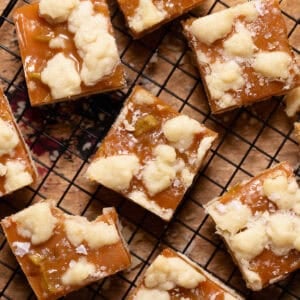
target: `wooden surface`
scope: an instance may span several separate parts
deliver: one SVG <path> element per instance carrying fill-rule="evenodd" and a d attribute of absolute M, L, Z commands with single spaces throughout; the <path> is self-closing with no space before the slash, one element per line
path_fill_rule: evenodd
<path fill-rule="evenodd" d="M 17 45 L 14 26 L 6 20 L 0 28 L 0 81 L 7 94 L 26 140 L 31 148 L 40 176 L 36 184 L 0 201 L 0 218 L 9 215 L 42 198 L 51 198 L 56 200 L 59 207 L 73 214 L 82 214 L 91 219 L 99 214 L 103 206 L 115 206 L 121 217 L 124 235 L 129 244 L 133 259 L 133 265 L 130 270 L 104 280 L 70 295 L 67 299 L 107 299 L 116 300 L 124 298 L 128 293 L 132 285 L 136 284 L 145 268 L 165 245 L 183 253 L 250 299 L 300 299 L 299 271 L 295 273 L 283 282 L 273 285 L 259 293 L 252 293 L 246 289 L 238 271 L 226 251 L 221 241 L 215 234 L 211 219 L 206 217 L 202 205 L 223 192 L 230 186 L 253 175 L 279 161 L 285 160 L 291 163 L 294 169 L 298 170 L 298 146 L 292 132 L 293 121 L 286 117 L 281 97 L 215 117 L 210 115 L 206 99 L 197 71 L 191 62 L 190 52 L 180 31 L 179 20 L 138 41 L 132 41 L 124 25 L 124 21 L 113 2 L 111 9 L 115 31 L 122 59 L 126 67 L 128 82 L 128 88 L 119 93 L 115 93 L 110 96 L 96 96 L 90 99 L 32 109 L 28 102 Z M 88 160 L 116 117 L 127 92 L 136 83 L 141 84 L 179 110 L 203 122 L 210 128 L 219 132 L 220 136 L 206 160 L 204 167 L 193 187 L 187 195 L 170 223 L 164 223 L 158 218 L 103 187 L 88 183 L 83 176 Z M 0 299 L 11 299 L 16 300 L 35 299 L 29 286 L 6 243 L 2 232 L 0 230 Z M 300 26 L 295 20 L 300 18 L 300 9 L 299 0 L 282 0 L 281 5 L 290 35 L 290 43 L 296 49 L 300 49 Z M 199 15 L 223 9 L 224 5 L 213 0 L 207 0 L 194 12 Z M 6 6 L 9 0 L 1 0 L 0 5 L 0 14 Z M 243 1 L 223 0 L 224 4 L 231 5 Z M 19 0 L 16 5 L 23 5 L 25 2 Z"/>

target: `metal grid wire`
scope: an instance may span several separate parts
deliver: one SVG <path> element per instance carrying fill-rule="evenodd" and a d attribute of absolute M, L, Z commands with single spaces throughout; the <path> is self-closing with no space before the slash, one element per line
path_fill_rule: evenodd
<path fill-rule="evenodd" d="M 9 215 L 40 199 L 49 198 L 57 200 L 57 205 L 67 213 L 84 215 L 91 219 L 100 213 L 102 207 L 115 206 L 119 212 L 123 226 L 123 233 L 129 244 L 133 258 L 133 265 L 130 271 L 113 276 L 69 295 L 65 299 L 123 299 L 136 284 L 146 267 L 164 246 L 170 247 L 185 254 L 249 299 L 300 299 L 299 272 L 295 272 L 284 281 L 267 288 L 259 293 L 253 293 L 246 289 L 239 272 L 230 259 L 220 239 L 214 235 L 214 228 L 210 219 L 205 216 L 202 204 L 221 194 L 230 186 L 241 180 L 249 177 L 279 161 L 287 160 L 294 166 L 297 173 L 298 147 L 292 135 L 292 122 L 287 119 L 283 111 L 282 100 L 278 98 L 216 117 L 211 116 L 198 75 L 189 58 L 189 51 L 183 37 L 178 33 L 180 26 L 178 20 L 138 41 L 133 41 L 124 26 L 124 21 L 114 1 L 110 4 L 113 24 L 121 55 L 128 77 L 128 89 L 108 95 L 99 95 L 83 100 L 38 108 L 31 108 L 28 101 L 12 17 L 12 10 L 16 7 L 30 2 L 23 0 L 2 0 L 0 24 L 0 81 L 9 99 L 18 122 L 32 151 L 40 176 L 39 181 L 34 185 L 0 201 L 0 218 Z M 182 112 L 194 117 L 220 133 L 219 139 L 210 153 L 202 170 L 193 187 L 186 196 L 171 222 L 166 224 L 157 217 L 105 188 L 93 185 L 84 180 L 82 176 L 90 157 L 120 111 L 122 103 L 135 84 L 141 84 Z M 0 231 L 0 299 L 36 299 L 8 246 L 2 231 Z M 297 57 L 300 49 L 299 0 L 282 0 L 281 6 L 288 28 L 290 40 Z M 235 4 L 236 0 L 206 0 L 199 10 L 204 14 Z"/>

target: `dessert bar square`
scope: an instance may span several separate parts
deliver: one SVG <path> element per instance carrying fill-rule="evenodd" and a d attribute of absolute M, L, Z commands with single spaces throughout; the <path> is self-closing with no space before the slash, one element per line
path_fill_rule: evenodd
<path fill-rule="evenodd" d="M 185 35 L 194 52 L 212 112 L 219 113 L 266 99 L 272 96 L 285 94 L 291 89 L 300 84 L 298 67 L 291 49 L 289 45 L 286 26 L 277 0 L 255 0 L 197 19 L 193 18 L 186 21 L 183 26 Z"/>
<path fill-rule="evenodd" d="M 202 299 L 212 299 L 239 300 L 244 299 L 234 291 L 228 287 L 222 282 L 194 263 L 185 256 L 170 249 L 164 249 L 161 254 L 157 256 L 150 266 L 145 272 L 143 278 L 136 289 L 129 295 L 129 300 L 152 299 L 170 300 L 173 299 L 189 299 L 193 300 Z"/>
<path fill-rule="evenodd" d="M 23 6 L 15 10 L 14 16 L 22 61 L 30 100 L 32 105 L 42 105 L 108 91 L 119 89 L 125 85 L 124 72 L 120 60 L 112 27 L 108 8 L 105 0 L 89 0 L 85 1 L 73 0 L 56 1 L 52 0 L 41 0 L 41 2 Z"/>
<path fill-rule="evenodd" d="M 239 267 L 248 287 L 253 290 L 259 290 L 266 286 L 282 279 L 290 273 L 300 267 L 300 190 L 292 169 L 287 163 L 283 162 L 265 171 L 251 179 L 243 182 L 232 188 L 222 196 L 213 200 L 206 205 L 206 210 L 216 224 L 217 233 L 223 238 L 231 255 Z"/>
<path fill-rule="evenodd" d="M 8 101 L 5 96 L 2 90 L 0 88 L 0 197 L 10 193 L 33 183 L 37 176 L 36 170 L 28 148 L 16 123 Z"/>
<path fill-rule="evenodd" d="M 182 15 L 200 4 L 204 1 L 202 0 L 137 0 L 130 1 L 124 0 L 117 0 L 119 4 L 121 10 L 124 16 L 131 33 L 134 38 L 139 38 L 144 35 L 158 28 L 162 25 Z"/>
<path fill-rule="evenodd" d="M 95 181 L 121 194 L 166 220 L 170 220 L 173 214 L 193 180 L 199 169 L 207 152 L 218 135 L 190 117 L 180 114 L 168 105 L 141 87 L 136 86 L 126 102 L 120 114 L 100 146 L 87 170 L 86 175 L 88 179 Z"/>
<path fill-rule="evenodd" d="M 67 215 L 57 208 L 49 201 L 45 201 L 33 205 L 17 213 L 2 220 L 1 224 L 10 246 L 28 280 L 38 299 L 51 300 L 57 299 L 77 289 L 129 267 L 131 262 L 130 255 L 118 229 L 118 218 L 114 208 L 107 208 L 103 210 L 103 214 L 90 223 L 85 217 Z"/>

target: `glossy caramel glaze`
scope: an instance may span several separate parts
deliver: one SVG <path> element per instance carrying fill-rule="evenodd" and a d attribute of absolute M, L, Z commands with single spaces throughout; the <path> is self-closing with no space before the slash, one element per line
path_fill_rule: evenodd
<path fill-rule="evenodd" d="M 64 53 L 66 57 L 72 58 L 76 65 L 78 72 L 82 64 L 82 59 L 78 54 L 73 40 L 74 35 L 68 31 L 66 22 L 54 25 L 49 24 L 45 19 L 41 18 L 38 13 L 38 3 L 23 6 L 15 10 L 14 16 L 19 44 L 30 100 L 32 105 L 42 105 L 64 100 L 66 99 L 51 99 L 50 90 L 48 86 L 42 83 L 39 77 L 34 74 L 39 74 L 45 67 L 48 60 L 58 53 Z M 125 85 L 124 71 L 122 65 L 118 64 L 110 76 L 106 76 L 93 86 L 86 86 L 81 82 L 81 94 L 70 97 L 73 99 L 92 94 L 118 89 Z M 109 18 L 109 12 L 105 1 L 101 0 L 91 0 L 94 4 L 94 10 L 106 16 L 108 20 L 111 35 L 113 31 Z M 48 40 L 59 35 L 64 37 L 66 47 L 63 49 L 50 49 Z"/>

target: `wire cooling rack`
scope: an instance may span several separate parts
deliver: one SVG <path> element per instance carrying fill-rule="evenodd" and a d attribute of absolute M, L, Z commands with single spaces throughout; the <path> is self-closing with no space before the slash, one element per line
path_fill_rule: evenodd
<path fill-rule="evenodd" d="M 59 207 L 69 213 L 85 215 L 91 220 L 101 212 L 102 207 L 115 206 L 120 214 L 124 235 L 129 244 L 133 259 L 132 269 L 89 286 L 66 297 L 66 299 L 124 299 L 136 284 L 146 267 L 164 246 L 170 247 L 185 254 L 249 299 L 300 299 L 300 272 L 295 272 L 285 280 L 258 293 L 253 293 L 246 289 L 239 272 L 232 262 L 221 241 L 214 233 L 214 228 L 210 219 L 205 216 L 202 205 L 222 193 L 230 186 L 253 175 L 277 162 L 285 160 L 291 163 L 298 175 L 298 146 L 292 134 L 292 122 L 284 115 L 282 100 L 278 98 L 216 117 L 211 115 L 198 74 L 190 59 L 190 52 L 180 32 L 180 22 L 176 21 L 138 41 L 132 41 L 124 25 L 124 21 L 114 1 L 110 1 L 112 18 L 121 56 L 128 76 L 128 89 L 108 95 L 100 95 L 74 102 L 70 102 L 37 108 L 31 108 L 28 101 L 12 17 L 13 8 L 29 2 L 18 0 L 0 0 L 0 81 L 9 99 L 18 122 L 32 151 L 40 177 L 36 184 L 0 201 L 0 218 L 9 215 L 40 199 L 47 198 L 55 199 Z M 150 213 L 105 188 L 90 184 L 82 177 L 90 157 L 120 111 L 123 101 L 135 84 L 141 84 L 182 112 L 194 117 L 221 134 L 193 187 L 186 196 L 170 223 L 166 224 Z M 22 300 L 35 298 L 5 239 L 0 230 L 0 299 Z M 281 6 L 288 29 L 290 42 L 298 59 L 300 46 L 300 9 L 299 0 L 281 0 Z M 207 0 L 194 13 L 202 15 L 236 4 L 235 0 Z"/>

